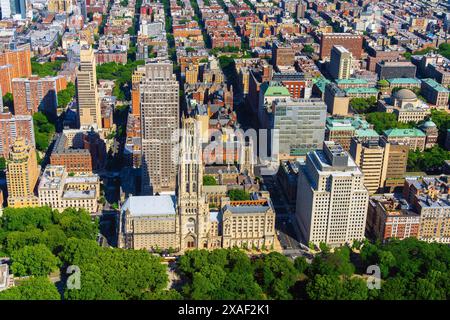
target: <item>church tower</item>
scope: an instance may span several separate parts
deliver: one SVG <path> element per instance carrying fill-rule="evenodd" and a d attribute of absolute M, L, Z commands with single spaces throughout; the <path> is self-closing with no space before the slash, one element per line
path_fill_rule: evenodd
<path fill-rule="evenodd" d="M 209 229 L 210 220 L 208 204 L 205 197 L 202 192 L 203 182 L 203 168 L 201 143 L 200 124 L 195 118 L 187 118 L 182 120 L 182 132 L 180 152 L 180 161 L 178 179 L 178 206 L 181 232 L 180 247 L 184 250 L 196 248 L 207 248 L 207 233 Z"/>

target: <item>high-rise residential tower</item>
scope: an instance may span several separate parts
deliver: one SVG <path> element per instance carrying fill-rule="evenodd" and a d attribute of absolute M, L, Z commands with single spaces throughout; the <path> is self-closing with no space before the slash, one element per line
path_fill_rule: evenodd
<path fill-rule="evenodd" d="M 20 137 L 25 139 L 26 143 L 33 146 L 35 145 L 35 141 L 33 120 L 32 116 L 28 115 L 21 115 L 15 116 L 8 112 L 0 113 L 0 156 L 7 158 L 9 154 L 11 146 L 13 145 L 16 139 Z"/>
<path fill-rule="evenodd" d="M 96 67 L 95 56 L 92 47 L 87 45 L 83 45 L 80 51 L 80 66 L 77 75 L 77 93 L 79 112 L 79 116 L 80 128 L 84 129 L 88 129 L 92 128 L 97 129 L 102 129 L 101 114 L 100 101 L 98 96 L 96 72 Z"/>
<path fill-rule="evenodd" d="M 344 47 L 340 45 L 336 45 L 332 47 L 331 51 L 330 66 L 329 71 L 331 76 L 335 79 L 349 79 L 351 74 L 352 59 L 352 55 L 350 51 L 349 51 Z"/>
<path fill-rule="evenodd" d="M 171 61 L 150 61 L 145 67 L 145 74 L 141 80 L 139 87 L 140 102 L 142 144 L 142 174 L 141 193 L 145 195 L 156 193 L 174 193 L 176 185 L 177 164 L 172 155 L 177 142 L 174 138 L 174 134 L 179 127 L 179 85 L 173 72 L 173 67 Z"/>
<path fill-rule="evenodd" d="M 8 194 L 8 206 L 13 207 L 19 207 L 38 206 L 38 198 L 35 196 L 34 191 L 39 175 L 39 171 L 37 163 L 36 154 L 34 147 L 27 145 L 24 138 L 18 138 L 12 147 L 7 164 L 7 170 L 6 174 Z"/>
<path fill-rule="evenodd" d="M 317 245 L 322 242 L 332 246 L 338 246 L 358 240 L 364 239 L 364 235 L 369 194 L 364 185 L 364 175 L 349 155 L 341 146 L 330 141 L 325 141 L 323 149 L 308 153 L 305 164 L 300 166 L 298 185 L 296 217 L 305 240 Z"/>
<path fill-rule="evenodd" d="M 350 153 L 356 163 L 360 168 L 364 175 L 364 183 L 370 194 L 381 192 L 385 188 L 389 188 L 395 180 L 401 181 L 406 170 L 408 151 L 408 145 L 394 142 L 390 143 L 384 137 L 377 139 L 364 139 L 353 136 L 350 147 Z"/>

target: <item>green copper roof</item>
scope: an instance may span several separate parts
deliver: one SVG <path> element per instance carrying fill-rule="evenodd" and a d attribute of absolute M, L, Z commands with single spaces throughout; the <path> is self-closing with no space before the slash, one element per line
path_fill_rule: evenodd
<path fill-rule="evenodd" d="M 394 84 L 420 84 L 420 80 L 416 78 L 394 78 L 390 79 L 387 79 L 387 80 L 391 85 Z"/>
<path fill-rule="evenodd" d="M 286 87 L 282 86 L 269 86 L 264 94 L 264 96 L 290 96 L 290 92 L 289 91 Z"/>
<path fill-rule="evenodd" d="M 339 79 L 335 80 L 336 84 L 340 85 L 351 84 L 366 84 L 369 82 L 366 79 L 352 78 L 348 79 Z"/>
<path fill-rule="evenodd" d="M 395 128 L 395 129 L 384 130 L 384 135 L 388 137 L 426 137 L 425 133 L 420 130 L 415 128 L 409 129 L 400 129 Z"/>
<path fill-rule="evenodd" d="M 358 137 L 379 137 L 379 135 L 375 130 L 371 129 L 359 129 L 355 131 L 355 136 Z"/>
<path fill-rule="evenodd" d="M 372 87 L 367 88 L 361 87 L 357 87 L 359 88 L 347 88 L 343 90 L 348 94 L 371 94 L 376 95 L 378 94 L 378 90 L 376 88 Z"/>
<path fill-rule="evenodd" d="M 429 78 L 427 79 L 423 79 L 422 81 L 434 89 L 439 92 L 444 92 L 449 93 L 450 91 L 434 80 Z"/>
<path fill-rule="evenodd" d="M 315 84 L 320 91 L 323 92 L 325 91 L 325 88 L 327 84 L 331 82 L 331 81 L 325 78 L 320 78 L 316 80 Z"/>

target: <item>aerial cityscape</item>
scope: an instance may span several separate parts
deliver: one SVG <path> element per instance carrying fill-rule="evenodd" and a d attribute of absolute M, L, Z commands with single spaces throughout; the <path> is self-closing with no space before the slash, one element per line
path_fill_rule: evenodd
<path fill-rule="evenodd" d="M 450 1 L 423 0 L 0 0 L 0 300 L 361 300 L 450 300 Z M 214 309 L 191 309 L 187 304 L 177 314 L 213 315 Z M 236 314 L 250 314 L 248 309 L 235 309 Z M 269 313 L 269 305 L 257 312 Z"/>

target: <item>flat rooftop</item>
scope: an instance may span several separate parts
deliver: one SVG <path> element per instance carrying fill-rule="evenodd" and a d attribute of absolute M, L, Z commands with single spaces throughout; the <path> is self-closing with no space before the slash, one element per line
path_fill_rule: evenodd
<path fill-rule="evenodd" d="M 125 202 L 122 207 L 122 211 L 129 210 L 131 216 L 135 217 L 139 217 L 163 215 L 176 215 L 176 196 L 172 195 L 160 195 L 158 196 L 130 196 Z"/>

